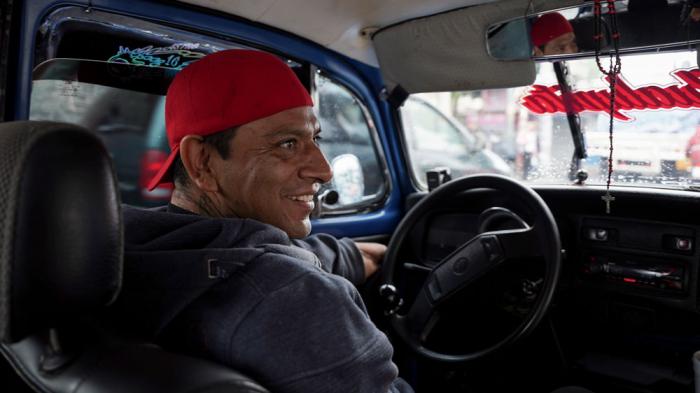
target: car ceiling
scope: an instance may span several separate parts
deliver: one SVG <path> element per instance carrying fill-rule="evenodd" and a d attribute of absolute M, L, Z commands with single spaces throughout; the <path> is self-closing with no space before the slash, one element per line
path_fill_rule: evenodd
<path fill-rule="evenodd" d="M 374 66 L 378 64 L 371 40 L 370 35 L 376 29 L 415 18 L 434 14 L 454 9 L 497 1 L 495 0 L 443 0 L 437 1 L 415 0 L 258 0 L 235 1 L 215 0 L 179 0 L 186 3 L 216 10 L 278 28 L 308 39 L 352 58 Z"/>
<path fill-rule="evenodd" d="M 555 9 L 583 2 L 583 0 L 370 0 L 264 0 L 258 1 L 180 0 L 187 3 L 216 10 L 270 26 L 298 35 L 351 58 L 379 68 L 390 93 L 398 87 L 408 93 L 467 90 L 521 86 L 534 83 L 535 67 L 531 60 L 503 61 L 495 59 L 489 54 L 486 44 L 486 37 L 489 26 L 530 13 Z"/>

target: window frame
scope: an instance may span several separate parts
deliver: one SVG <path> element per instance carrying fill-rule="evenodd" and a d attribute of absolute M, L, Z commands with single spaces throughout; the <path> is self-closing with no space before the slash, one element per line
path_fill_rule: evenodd
<path fill-rule="evenodd" d="M 312 63 L 310 66 L 312 76 L 310 82 L 312 98 L 317 99 L 316 77 L 317 75 L 325 78 L 347 91 L 352 97 L 358 105 L 365 119 L 369 132 L 370 141 L 372 144 L 383 181 L 380 190 L 372 199 L 346 205 L 342 207 L 335 208 L 322 208 L 321 214 L 317 218 L 335 217 L 374 212 L 384 207 L 392 192 L 392 185 L 390 173 L 382 143 L 379 137 L 375 122 L 367 105 L 358 93 L 349 85 L 344 83 L 338 78 L 334 77 L 331 73 L 324 70 Z"/>

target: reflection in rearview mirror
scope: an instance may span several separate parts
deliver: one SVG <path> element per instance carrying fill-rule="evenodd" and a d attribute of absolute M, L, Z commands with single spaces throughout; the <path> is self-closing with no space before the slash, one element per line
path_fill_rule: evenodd
<path fill-rule="evenodd" d="M 522 60 L 532 58 L 564 57 L 585 54 L 593 54 L 596 50 L 594 5 L 589 2 L 581 6 L 536 14 L 495 24 L 488 29 L 487 42 L 489 53 L 495 58 L 501 60 Z M 615 2 L 615 8 L 619 38 L 620 52 L 633 52 L 645 48 L 671 48 L 685 47 L 700 41 L 700 8 L 693 8 L 690 1 L 682 0 L 622 0 Z M 600 31 L 600 53 L 608 53 L 612 48 L 614 30 L 608 13 L 607 4 L 603 4 Z"/>

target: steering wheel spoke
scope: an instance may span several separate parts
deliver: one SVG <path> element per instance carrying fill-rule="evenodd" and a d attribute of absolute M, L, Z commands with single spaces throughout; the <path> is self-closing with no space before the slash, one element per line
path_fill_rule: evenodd
<path fill-rule="evenodd" d="M 422 291 L 413 303 L 408 313 L 402 318 L 405 319 L 405 324 L 410 331 L 410 333 L 419 339 L 421 343 L 425 342 L 428 336 L 439 319 L 439 314 L 434 307 L 424 291 Z"/>
<path fill-rule="evenodd" d="M 527 227 L 529 228 L 506 230 L 485 233 L 485 235 L 491 235 L 497 238 L 503 253 L 503 258 L 508 259 L 530 257 L 541 257 L 543 254 L 540 244 L 537 238 L 535 229 L 532 227 Z"/>

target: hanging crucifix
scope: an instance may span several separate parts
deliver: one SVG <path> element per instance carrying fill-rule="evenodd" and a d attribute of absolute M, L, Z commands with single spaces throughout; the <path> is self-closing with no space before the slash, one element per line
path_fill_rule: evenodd
<path fill-rule="evenodd" d="M 610 117 L 609 130 L 609 150 L 606 192 L 601 198 L 604 202 L 606 206 L 606 214 L 610 214 L 610 205 L 615 199 L 610 192 L 611 177 L 613 170 L 613 115 L 615 111 L 616 82 L 620 72 L 621 67 L 621 63 L 619 55 L 619 39 L 620 35 L 617 25 L 615 6 L 615 0 L 607 0 L 607 11 L 609 18 L 609 23 L 614 50 L 610 52 L 609 56 L 610 62 L 607 70 L 602 67 L 600 60 L 600 49 L 603 36 L 602 29 L 602 4 L 603 0 L 595 0 L 594 5 L 594 37 L 596 44 L 596 62 L 600 71 L 605 75 L 610 87 L 610 100 L 609 113 Z"/>
<path fill-rule="evenodd" d="M 610 193 L 608 188 L 605 195 L 600 198 L 605 202 L 606 206 L 606 214 L 610 214 L 610 204 L 616 199 Z"/>

